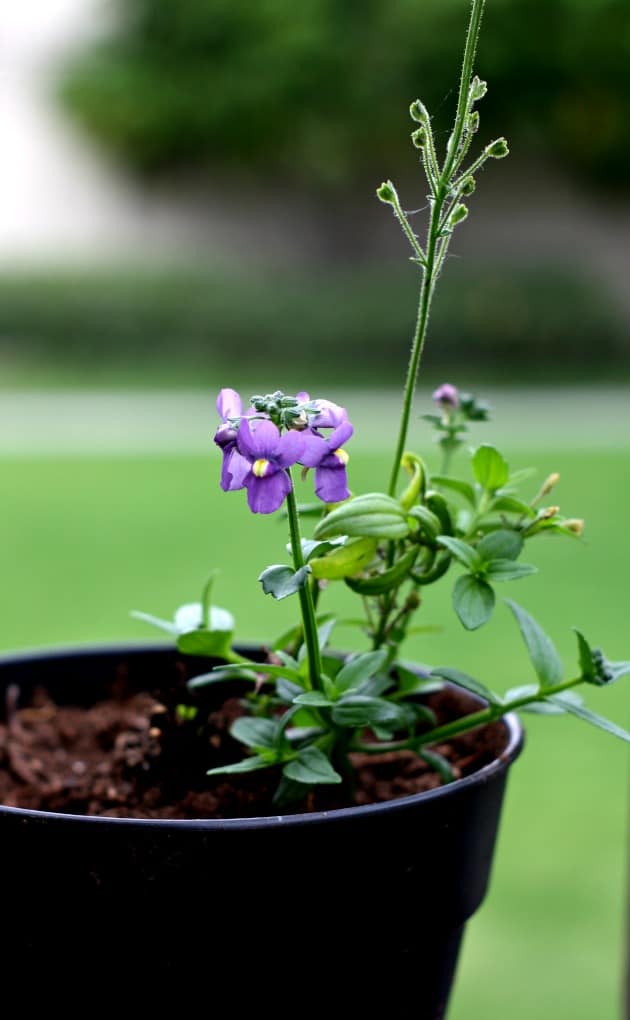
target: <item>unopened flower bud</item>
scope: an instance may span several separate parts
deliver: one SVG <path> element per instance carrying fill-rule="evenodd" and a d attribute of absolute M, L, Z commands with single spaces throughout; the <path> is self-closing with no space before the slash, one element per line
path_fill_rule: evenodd
<path fill-rule="evenodd" d="M 468 130 L 472 135 L 478 131 L 480 123 L 480 116 L 478 111 L 475 111 L 469 115 L 467 125 Z"/>
<path fill-rule="evenodd" d="M 432 397 L 434 401 L 444 408 L 457 409 L 460 404 L 459 392 L 455 386 L 448 383 L 444 383 L 433 392 Z"/>
<path fill-rule="evenodd" d="M 376 193 L 378 198 L 383 202 L 387 204 L 392 204 L 395 202 L 396 192 L 391 182 L 388 181 L 381 184 Z"/>
<path fill-rule="evenodd" d="M 418 123 L 425 123 L 429 121 L 429 115 L 427 110 L 423 103 L 418 99 L 413 102 L 410 107 L 410 115 L 412 119 Z"/>
<path fill-rule="evenodd" d="M 472 102 L 475 102 L 483 98 L 487 93 L 488 89 L 487 82 L 475 75 L 472 80 L 470 90 L 470 97 Z"/>
<path fill-rule="evenodd" d="M 585 523 L 583 519 L 568 519 L 563 522 L 564 528 L 577 537 L 581 537 L 584 531 Z"/>
<path fill-rule="evenodd" d="M 466 219 L 469 213 L 467 206 L 462 203 L 458 203 L 455 207 L 450 217 L 449 222 L 452 228 Z"/>
<path fill-rule="evenodd" d="M 560 477 L 559 473 L 554 472 L 547 478 L 543 485 L 541 489 L 541 494 L 542 496 L 546 495 L 552 491 L 552 490 L 559 481 Z"/>
<path fill-rule="evenodd" d="M 558 514 L 560 510 L 560 506 L 549 506 L 551 507 L 544 508 L 540 510 L 537 516 L 537 520 L 546 520 L 550 519 L 554 517 Z"/>
<path fill-rule="evenodd" d="M 461 194 L 467 197 L 473 194 L 476 187 L 476 183 L 473 177 L 469 176 L 463 182 L 461 188 Z"/>
<path fill-rule="evenodd" d="M 413 145 L 418 149 L 422 149 L 426 146 L 427 140 L 427 136 L 425 127 L 421 127 L 412 132 L 411 137 Z"/>
<path fill-rule="evenodd" d="M 485 152 L 491 158 L 500 159 L 506 157 L 509 153 L 509 149 L 507 141 L 505 138 L 499 138 L 487 146 Z"/>

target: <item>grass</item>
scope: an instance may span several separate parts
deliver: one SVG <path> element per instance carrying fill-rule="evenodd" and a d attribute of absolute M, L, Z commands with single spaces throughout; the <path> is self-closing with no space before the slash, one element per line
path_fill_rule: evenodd
<path fill-rule="evenodd" d="M 0 647 L 11 648 L 155 636 L 127 615 L 132 608 L 168 615 L 178 603 L 196 598 L 209 568 L 221 568 L 215 599 L 236 611 L 241 638 L 264 638 L 281 631 L 296 610 L 289 600 L 279 605 L 262 596 L 255 578 L 263 567 L 282 558 L 285 533 L 277 519 L 252 519 L 240 494 L 221 495 L 217 485 L 217 460 L 209 456 L 4 457 L 0 481 L 4 528 L 0 601 Z M 613 1020 L 617 1018 L 621 967 L 627 791 L 627 747 L 571 719 L 527 719 L 528 749 L 513 770 L 490 897 L 470 927 L 449 1020 Z M 627 624 L 630 550 L 625 536 L 630 477 L 627 451 L 554 451 L 550 440 L 545 451 L 513 451 L 514 467 L 540 463 L 542 472 L 560 470 L 562 478 L 558 496 L 564 510 L 588 519 L 587 542 L 537 539 L 527 558 L 544 568 L 539 575 L 505 587 L 504 591 L 532 610 L 552 632 L 571 669 L 576 660 L 571 625 L 578 625 L 614 659 L 630 657 Z M 459 666 L 504 690 L 529 679 L 527 660 L 508 610 L 501 606 L 486 631 L 465 635 L 449 608 L 449 584 L 427 593 L 426 624 L 444 624 L 443 631 L 412 640 L 408 657 Z M 357 441 L 352 461 L 352 482 L 357 491 L 379 487 L 386 477 L 388 463 L 384 452 L 370 452 Z M 590 694 L 591 706 L 628 725 L 628 683 Z M 330 601 L 343 616 L 352 610 L 346 591 L 332 590 Z M 358 641 L 354 630 L 339 630 L 337 644 L 348 648 Z"/>

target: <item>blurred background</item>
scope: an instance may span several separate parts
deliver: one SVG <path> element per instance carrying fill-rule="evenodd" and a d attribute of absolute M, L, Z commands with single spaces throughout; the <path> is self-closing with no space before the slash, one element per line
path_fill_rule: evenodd
<path fill-rule="evenodd" d="M 307 388 L 345 403 L 356 423 L 351 482 L 356 491 L 385 484 L 419 283 L 397 224 L 374 196 L 379 181 L 392 177 L 422 234 L 425 191 L 410 138 L 409 102 L 420 95 L 433 114 L 438 142 L 445 143 L 453 113 L 469 0 L 148 0 L 23 0 L 0 4 L 0 449 L 6 544 L 0 555 L 2 648 L 145 636 L 127 614 L 134 607 L 162 615 L 196 596 L 210 567 L 222 569 L 217 601 L 238 608 L 242 638 L 270 636 L 285 625 L 293 607 L 270 605 L 257 590 L 256 573 L 277 558 L 285 537 L 277 521 L 249 519 L 239 494 L 219 495 L 212 443 L 215 392 L 226 384 L 244 392 Z M 562 510 L 588 519 L 585 543 L 539 541 L 541 574 L 505 591 L 540 617 L 569 661 L 575 661 L 571 625 L 579 625 L 615 659 L 629 658 L 627 504 L 630 494 L 630 8 L 624 0 L 489 0 L 476 67 L 491 88 L 481 107 L 480 143 L 506 134 L 512 154 L 480 175 L 469 221 L 457 232 L 436 301 L 416 411 L 429 411 L 431 387 L 446 378 L 491 400 L 497 425 L 479 426 L 471 441 L 496 441 L 516 467 L 538 464 L 541 476 L 560 470 Z M 612 1020 L 617 1017 L 622 964 L 627 749 L 573 721 L 542 719 L 528 724 L 530 747 L 515 769 L 490 899 L 470 929 L 451 1020 Z M 426 622 L 443 628 L 416 641 L 409 653 L 428 662 L 446 661 L 505 689 L 527 680 L 525 659 L 505 609 L 482 634 L 464 635 L 449 610 L 447 589 L 426 610 Z M 590 697 L 594 708 L 629 725 L 627 687 Z M 431 436 L 416 418 L 410 442 L 432 460 Z M 352 648 L 353 632 L 339 632 L 338 641 Z"/>

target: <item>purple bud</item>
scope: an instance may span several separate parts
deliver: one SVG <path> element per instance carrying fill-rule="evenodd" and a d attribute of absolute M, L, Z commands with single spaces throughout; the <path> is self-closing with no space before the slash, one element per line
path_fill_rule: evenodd
<path fill-rule="evenodd" d="M 459 408 L 460 404 L 459 394 L 457 388 L 451 384 L 445 383 L 436 389 L 432 396 L 434 401 L 442 407 L 455 410 Z"/>

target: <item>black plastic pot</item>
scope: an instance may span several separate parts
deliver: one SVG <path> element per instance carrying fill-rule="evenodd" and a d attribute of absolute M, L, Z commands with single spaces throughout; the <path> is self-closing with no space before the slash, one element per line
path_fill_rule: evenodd
<path fill-rule="evenodd" d="M 97 989 L 121 982 L 137 994 L 181 987 L 187 1007 L 202 1007 L 210 1017 L 244 1017 L 276 1009 L 303 1017 L 326 1011 L 331 1017 L 344 1016 L 436 1020 L 444 1017 L 465 923 L 482 901 L 486 891 L 508 769 L 520 752 L 524 735 L 515 715 L 505 718 L 506 744 L 501 757 L 471 776 L 436 790 L 383 804 L 321 813 L 248 819 L 186 821 L 117 819 L 56 814 L 0 807 L 1 909 L 10 974 L 50 981 L 76 974 Z M 171 682 L 183 657 L 160 644 L 138 647 L 111 647 L 8 656 L 0 659 L 0 687 L 17 683 L 26 696 L 37 683 L 47 686 L 58 700 L 86 704 L 102 694 L 117 672 L 124 670 L 131 687 L 152 689 Z M 191 675 L 201 671 L 199 661 L 187 660 Z M 301 997 L 298 1012 L 288 999 L 298 991 Z"/>

